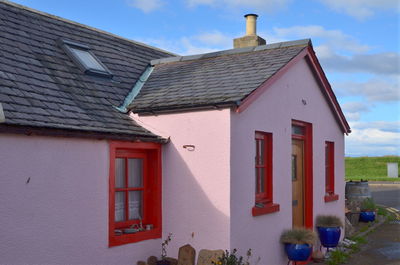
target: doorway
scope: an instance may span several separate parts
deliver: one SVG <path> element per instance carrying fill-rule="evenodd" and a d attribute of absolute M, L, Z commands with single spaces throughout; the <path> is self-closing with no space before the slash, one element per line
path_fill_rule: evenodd
<path fill-rule="evenodd" d="M 304 142 L 301 140 L 293 139 L 292 142 L 292 223 L 293 227 L 304 227 Z"/>
<path fill-rule="evenodd" d="M 313 180 L 312 173 L 313 169 L 312 162 L 312 124 L 300 121 L 296 121 L 292 120 L 292 154 L 291 158 L 292 202 L 292 227 L 302 227 L 313 228 Z"/>

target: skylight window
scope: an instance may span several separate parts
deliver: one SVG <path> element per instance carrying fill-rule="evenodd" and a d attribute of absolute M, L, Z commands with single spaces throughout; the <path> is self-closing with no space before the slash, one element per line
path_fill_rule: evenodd
<path fill-rule="evenodd" d="M 79 68 L 87 74 L 106 77 L 112 78 L 112 74 L 107 68 L 94 54 L 87 45 L 85 45 L 65 40 L 61 40 L 61 45 L 69 57 L 76 63 Z"/>

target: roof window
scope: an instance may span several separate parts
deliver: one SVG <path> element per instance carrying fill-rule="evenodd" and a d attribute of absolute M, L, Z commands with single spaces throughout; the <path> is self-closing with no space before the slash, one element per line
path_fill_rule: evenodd
<path fill-rule="evenodd" d="M 61 40 L 60 42 L 61 46 L 67 54 L 78 66 L 81 70 L 87 74 L 111 78 L 114 76 L 108 69 L 94 54 L 90 49 L 90 47 L 86 45 L 66 40 Z"/>

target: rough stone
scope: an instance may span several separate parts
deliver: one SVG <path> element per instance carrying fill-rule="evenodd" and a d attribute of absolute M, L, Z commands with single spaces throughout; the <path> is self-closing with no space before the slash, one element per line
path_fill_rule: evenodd
<path fill-rule="evenodd" d="M 196 252 L 194 248 L 189 244 L 188 244 L 179 248 L 178 259 L 178 265 L 195 265 L 195 260 Z"/>
<path fill-rule="evenodd" d="M 157 261 L 158 261 L 157 257 L 153 256 L 150 256 L 147 260 L 147 264 L 150 265 L 156 265 Z"/>
<path fill-rule="evenodd" d="M 222 257 L 224 252 L 223 250 L 209 250 L 204 249 L 200 250 L 198 258 L 197 265 L 211 265 L 213 261 L 214 262 L 218 262 L 218 258 Z"/>
<path fill-rule="evenodd" d="M 164 259 L 170 262 L 170 265 L 178 265 L 178 260 L 174 258 L 170 257 L 167 257 Z"/>
<path fill-rule="evenodd" d="M 137 265 L 147 265 L 147 263 L 143 261 L 139 261 L 138 260 Z"/>

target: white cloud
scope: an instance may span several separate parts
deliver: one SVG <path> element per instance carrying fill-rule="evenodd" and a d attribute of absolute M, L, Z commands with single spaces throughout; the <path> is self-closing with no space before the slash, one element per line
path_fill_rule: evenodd
<path fill-rule="evenodd" d="M 371 111 L 370 110 L 369 105 L 363 102 L 348 102 L 341 105 L 346 117 L 348 121 L 357 121 L 360 119 L 362 111 L 363 112 Z"/>
<path fill-rule="evenodd" d="M 192 7 L 200 5 L 207 5 L 216 7 L 221 8 L 251 8 L 260 11 L 272 12 L 287 6 L 288 3 L 293 0 L 186 0 L 187 4 Z"/>
<path fill-rule="evenodd" d="M 168 39 L 141 39 L 136 37 L 135 39 L 144 43 L 181 55 L 190 55 L 206 53 L 218 51 L 232 48 L 232 41 L 233 37 L 228 36 L 218 32 L 219 31 L 212 31 L 209 33 L 204 33 L 196 35 L 186 37 L 182 37 L 178 39 L 174 40 Z"/>
<path fill-rule="evenodd" d="M 329 7 L 333 9 L 347 14 L 360 20 L 362 20 L 372 16 L 379 10 L 391 10 L 399 12 L 400 8 L 400 4 L 399 4 L 398 0 L 319 0 L 325 4 Z"/>
<path fill-rule="evenodd" d="M 128 3 L 129 5 L 139 9 L 146 13 L 159 9 L 164 5 L 164 2 L 161 0 L 128 0 Z"/>
<path fill-rule="evenodd" d="M 350 73 L 348 72 L 359 73 L 368 73 L 382 75 L 380 74 L 389 75 L 395 75 L 400 73 L 400 54 L 393 52 L 387 52 L 371 54 L 356 54 L 352 56 L 346 56 L 340 55 L 332 51 L 332 47 L 322 47 L 321 49 L 317 48 L 316 50 L 321 61 L 321 63 L 325 69 L 337 72 L 343 72 Z"/>
<path fill-rule="evenodd" d="M 383 129 L 365 126 L 359 127 L 351 123 L 350 125 L 352 128 L 352 133 L 346 137 L 346 155 L 355 156 L 367 155 L 370 156 L 393 155 L 400 155 L 400 132 L 383 130 Z"/>
<path fill-rule="evenodd" d="M 371 122 L 352 122 L 351 124 L 352 128 L 362 130 L 370 128 L 379 128 L 379 130 L 387 132 L 396 132 L 400 133 L 400 121 L 375 121 Z"/>
<path fill-rule="evenodd" d="M 333 49 L 338 50 L 342 50 L 359 53 L 368 51 L 371 48 L 367 45 L 361 44 L 355 39 L 351 36 L 344 33 L 340 30 L 328 30 L 321 26 L 317 25 L 310 25 L 306 26 L 295 26 L 287 28 L 274 28 L 273 30 L 275 35 L 281 38 L 284 37 L 289 37 L 290 39 L 297 38 L 320 38 L 324 40 L 325 45 L 327 45 Z"/>
<path fill-rule="evenodd" d="M 197 40 L 206 45 L 210 45 L 223 47 L 227 47 L 232 46 L 233 41 L 233 37 L 222 33 L 218 31 L 211 31 L 213 32 L 204 33 L 191 37 L 196 40 Z"/>
<path fill-rule="evenodd" d="M 343 96 L 362 96 L 366 98 L 369 102 L 379 102 L 400 101 L 400 81 L 398 77 L 393 80 L 389 78 L 381 79 L 374 78 L 365 82 L 356 82 L 352 81 L 342 82 L 335 82 L 333 86 L 338 95 Z"/>
<path fill-rule="evenodd" d="M 366 103 L 362 102 L 349 102 L 342 104 L 342 106 L 343 110 L 350 112 L 358 112 L 363 111 L 361 112 L 368 111 L 369 111 L 369 107 Z"/>

